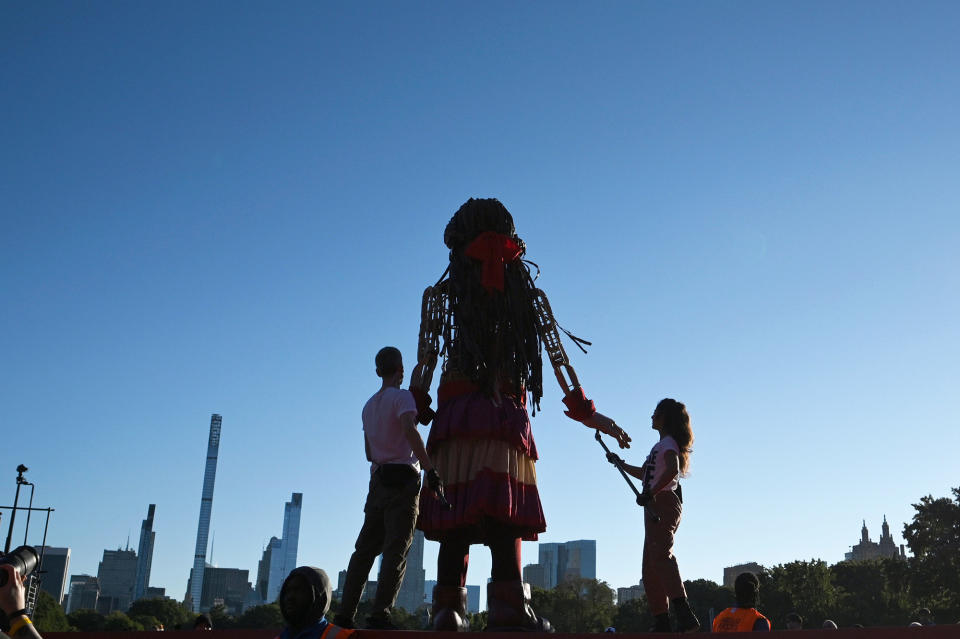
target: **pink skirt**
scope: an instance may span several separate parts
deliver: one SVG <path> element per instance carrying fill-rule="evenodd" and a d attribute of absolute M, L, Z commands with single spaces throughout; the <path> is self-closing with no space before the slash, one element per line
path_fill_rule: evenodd
<path fill-rule="evenodd" d="M 431 490 L 425 484 L 421 493 L 418 526 L 428 539 L 440 541 L 450 533 L 474 543 L 484 543 L 488 530 L 496 529 L 500 534 L 506 529 L 524 540 L 535 541 L 546 526 L 536 482 L 535 462 L 538 458 L 526 409 L 511 396 L 503 395 L 498 406 L 481 392 L 467 392 L 440 401 L 427 443 L 427 451 L 445 484 L 447 500 L 454 506 L 452 510 L 444 510 Z"/>

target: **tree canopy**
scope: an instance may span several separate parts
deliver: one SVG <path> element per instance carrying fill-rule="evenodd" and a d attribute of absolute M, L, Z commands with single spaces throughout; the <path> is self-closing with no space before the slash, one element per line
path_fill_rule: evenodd
<path fill-rule="evenodd" d="M 953 488 L 953 500 L 947 497 L 935 499 L 929 495 L 921 498 L 920 502 L 912 505 L 917 510 L 912 521 L 904 527 L 903 537 L 913 554 L 911 562 L 910 589 L 915 598 L 926 602 L 925 607 L 940 610 L 943 614 L 951 613 L 956 617 L 960 617 L 960 536 L 960 488 Z"/>
<path fill-rule="evenodd" d="M 36 605 L 32 616 L 32 620 L 39 633 L 69 631 L 71 627 L 66 615 L 61 607 L 53 597 L 45 591 L 39 589 Z"/>
<path fill-rule="evenodd" d="M 249 608 L 240 615 L 236 621 L 236 627 L 244 629 L 279 629 L 285 626 L 279 605 L 275 603 L 257 606 Z"/>
<path fill-rule="evenodd" d="M 104 616 L 95 610 L 81 609 L 70 613 L 67 618 L 71 626 L 82 632 L 99 632 L 104 630 Z"/>
<path fill-rule="evenodd" d="M 577 578 L 565 581 L 552 590 L 533 589 L 532 604 L 535 611 L 540 615 L 548 619 L 558 632 L 582 633 L 601 632 L 612 624 L 616 609 L 613 590 L 604 582 L 590 579 Z"/>
<path fill-rule="evenodd" d="M 178 624 L 185 628 L 190 627 L 194 616 L 181 603 L 167 598 L 144 598 L 134 602 L 128 611 L 130 617 L 146 616 L 155 617 L 168 630 L 175 628 Z"/>

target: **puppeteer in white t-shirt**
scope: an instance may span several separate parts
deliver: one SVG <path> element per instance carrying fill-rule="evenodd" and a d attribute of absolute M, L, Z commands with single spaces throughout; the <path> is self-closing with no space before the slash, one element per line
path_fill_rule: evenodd
<path fill-rule="evenodd" d="M 672 451 L 678 458 L 680 454 L 679 446 L 672 436 L 665 435 L 652 448 L 644 463 L 645 469 L 645 474 L 643 479 L 645 491 L 650 491 L 659 484 L 669 470 L 664 458 L 667 452 Z M 674 475 L 673 480 L 664 486 L 660 491 L 675 491 L 679 483 L 679 475 Z"/>
<path fill-rule="evenodd" d="M 363 408 L 362 415 L 363 428 L 368 446 L 368 455 L 371 462 L 371 472 L 375 471 L 381 464 L 407 464 L 419 472 L 420 465 L 404 432 L 400 417 L 407 413 L 417 414 L 415 399 L 410 391 L 394 387 L 387 387 L 380 390 L 369 399 Z"/>

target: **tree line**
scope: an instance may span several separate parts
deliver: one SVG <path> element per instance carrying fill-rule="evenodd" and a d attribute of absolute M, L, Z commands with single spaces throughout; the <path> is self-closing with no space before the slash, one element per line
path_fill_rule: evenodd
<path fill-rule="evenodd" d="M 939 623 L 960 622 L 960 488 L 953 488 L 953 498 L 925 496 L 914 505 L 914 519 L 904 527 L 903 536 L 913 555 L 905 560 L 888 558 L 866 561 L 850 561 L 829 565 L 822 560 L 796 561 L 763 569 L 758 576 L 761 584 L 759 610 L 770 619 L 774 629 L 783 629 L 786 614 L 797 611 L 806 621 L 805 628 L 819 627 L 824 619 L 832 619 L 840 626 L 903 626 L 916 619 L 919 608 L 928 608 Z M 559 633 L 601 632 L 612 625 L 620 632 L 645 632 L 654 624 L 644 597 L 616 604 L 614 590 L 602 580 L 570 579 L 551 590 L 533 589 L 533 609 L 550 620 Z M 67 616 L 54 599 L 41 590 L 33 620 L 40 632 L 73 631 L 151 630 L 158 622 L 168 629 L 191 627 L 196 615 L 171 599 L 143 599 L 135 602 L 127 613 L 115 612 L 105 616 L 90 610 L 77 610 Z M 689 601 L 705 626 L 711 615 L 735 604 L 733 590 L 702 579 L 685 582 Z M 284 625 L 278 605 L 270 604 L 251 608 L 238 616 L 231 616 L 220 606 L 209 611 L 215 628 L 279 628 Z M 426 609 L 422 608 L 412 614 L 398 608 L 392 620 L 403 629 L 423 629 L 427 623 Z M 486 612 L 470 616 L 473 630 L 483 630 Z M 364 619 L 368 601 L 358 611 L 357 619 Z M 334 600 L 330 615 L 334 614 L 339 602 Z"/>
<path fill-rule="evenodd" d="M 67 615 L 52 596 L 41 590 L 33 617 L 34 625 L 42 632 L 63 632 L 67 631 L 96 632 L 153 630 L 161 623 L 165 630 L 183 629 L 190 630 L 197 616 L 180 602 L 165 598 L 141 599 L 133 603 L 127 612 L 115 611 L 105 615 L 94 610 L 80 609 Z M 280 628 L 284 625 L 279 606 L 274 603 L 249 608 L 237 617 L 229 615 L 223 606 L 216 606 L 209 612 L 214 628 L 273 629 Z"/>
<path fill-rule="evenodd" d="M 904 527 L 903 536 L 913 555 L 905 560 L 889 558 L 866 561 L 846 561 L 831 565 L 821 560 L 795 561 L 763 569 L 758 576 L 761 584 L 759 610 L 770 619 L 774 629 L 784 629 L 786 614 L 796 612 L 806 620 L 805 627 L 818 629 L 825 619 L 831 619 L 841 627 L 864 626 L 902 626 L 919 619 L 918 610 L 927 607 L 938 622 L 951 624 L 960 621 L 960 488 L 951 489 L 954 498 L 923 497 L 916 505 L 913 520 Z M 612 625 L 619 632 L 646 632 L 654 624 L 644 597 L 614 605 L 614 591 L 603 581 L 569 580 L 551 591 L 534 589 L 534 609 L 552 622 L 559 632 L 600 632 Z M 703 579 L 685 582 L 689 601 L 705 626 L 710 617 L 735 603 L 733 590 Z"/>

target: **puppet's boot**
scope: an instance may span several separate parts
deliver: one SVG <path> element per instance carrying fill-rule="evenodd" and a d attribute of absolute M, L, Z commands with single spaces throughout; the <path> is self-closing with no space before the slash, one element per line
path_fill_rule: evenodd
<path fill-rule="evenodd" d="M 467 619 L 467 588 L 452 586 L 436 585 L 433 590 L 431 614 L 433 621 L 433 631 L 445 631 L 464 632 L 469 631 L 469 623 Z"/>
<path fill-rule="evenodd" d="M 496 581 L 488 583 L 488 624 L 485 630 L 495 632 L 512 632 L 519 631 L 542 632 L 554 632 L 550 622 L 536 614 L 530 604 L 531 596 L 530 585 L 519 580 L 514 581 Z"/>

